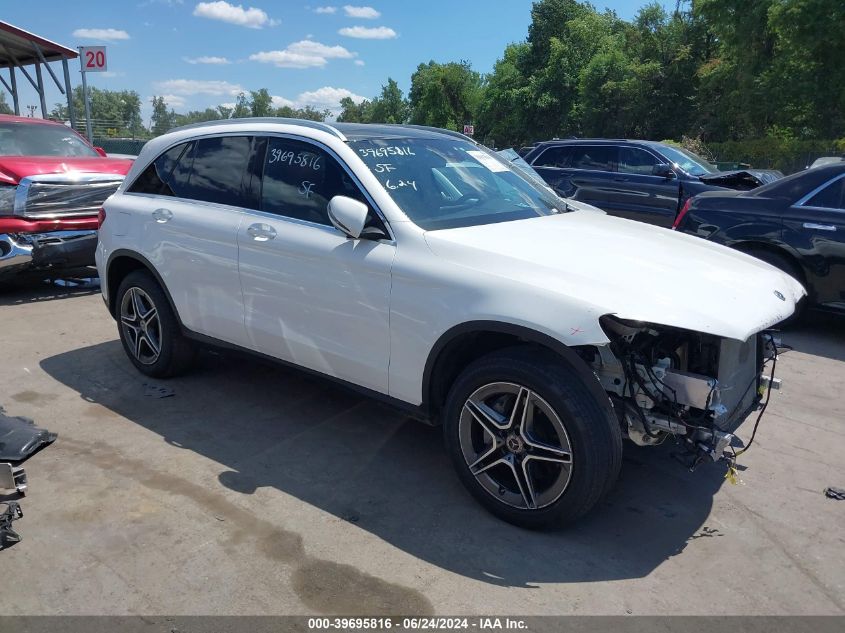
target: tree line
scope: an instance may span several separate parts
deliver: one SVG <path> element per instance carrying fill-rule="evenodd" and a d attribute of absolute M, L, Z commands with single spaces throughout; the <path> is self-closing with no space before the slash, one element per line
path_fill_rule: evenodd
<path fill-rule="evenodd" d="M 376 98 L 358 105 L 344 99 L 339 120 L 369 122 L 408 122 L 457 129 L 472 122 L 477 137 L 490 146 L 515 146 L 552 137 L 579 136 L 644 138 L 656 140 L 689 138 L 709 142 L 770 138 L 783 140 L 836 139 L 845 136 L 845 5 L 839 0 L 679 0 L 670 12 L 657 2 L 643 6 L 632 21 L 621 20 L 613 11 L 598 12 L 590 3 L 573 0 L 539 0 L 533 4 L 526 40 L 507 46 L 491 73 L 481 76 L 467 61 L 420 64 L 413 75 L 407 100 L 391 78 Z"/>
<path fill-rule="evenodd" d="M 408 95 L 389 77 L 378 95 L 358 103 L 347 97 L 340 102 L 339 121 L 374 123 L 412 123 L 461 130 L 465 124 L 474 124 L 476 137 L 489 146 L 517 146 L 545 138 L 570 136 L 633 137 L 657 140 L 687 138 L 709 143 L 763 138 L 795 143 L 804 139 L 838 139 L 845 135 L 845 3 L 840 0 L 678 0 L 671 11 L 656 2 L 643 6 L 631 22 L 579 0 L 539 0 L 533 4 L 526 40 L 508 45 L 489 74 L 480 74 L 467 60 L 421 63 L 412 75 Z M 175 126 L 209 120 L 249 116 L 279 116 L 326 120 L 333 112 L 311 108 L 274 107 L 267 88 L 239 94 L 234 105 L 176 114 L 161 95 L 153 97 L 150 127 L 142 125 L 138 92 L 91 89 L 93 119 L 113 119 L 123 133 L 158 135 Z M 67 119 L 66 106 L 58 104 L 51 115 Z M 80 87 L 73 92 L 78 112 L 83 112 Z M 0 110 L 8 107 L 0 96 Z"/>

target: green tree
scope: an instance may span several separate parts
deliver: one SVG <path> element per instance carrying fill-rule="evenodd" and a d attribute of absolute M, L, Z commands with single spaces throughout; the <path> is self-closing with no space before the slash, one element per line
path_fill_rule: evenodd
<path fill-rule="evenodd" d="M 530 51 L 530 45 L 526 43 L 509 45 L 505 50 L 503 58 L 497 61 L 492 72 L 487 78 L 487 86 L 479 106 L 476 135 L 490 146 L 519 146 L 535 137 L 534 123 L 526 114 L 531 108 L 532 87 L 527 76 L 520 70 L 528 65 L 525 60 Z"/>
<path fill-rule="evenodd" d="M 237 95 L 235 105 L 232 111 L 232 118 L 245 118 L 251 116 L 251 109 L 246 96 L 243 92 L 242 92 Z"/>
<path fill-rule="evenodd" d="M 391 78 L 388 78 L 387 84 L 383 85 L 379 96 L 377 97 L 367 106 L 369 119 L 367 122 L 395 124 L 400 124 L 407 121 L 409 113 L 409 105 L 396 81 Z"/>
<path fill-rule="evenodd" d="M 835 0 L 782 0 L 772 4 L 768 12 L 768 31 L 774 41 L 774 52 L 771 66 L 763 73 L 762 84 L 773 107 L 771 118 L 775 125 L 789 129 L 794 136 L 832 138 L 845 134 L 845 16 L 845 4 Z"/>
<path fill-rule="evenodd" d="M 265 87 L 258 90 L 250 92 L 249 107 L 251 117 L 265 117 L 272 116 L 273 112 L 272 102 L 272 98 L 269 92 Z"/>
<path fill-rule="evenodd" d="M 153 96 L 151 100 L 152 107 L 151 124 L 151 131 L 153 135 L 157 136 L 165 133 L 174 126 L 176 116 L 172 109 L 168 109 L 168 106 L 163 96 Z"/>
<path fill-rule="evenodd" d="M 210 108 L 210 107 L 203 110 L 194 110 L 184 114 L 177 114 L 173 115 L 173 122 L 174 126 L 179 126 L 202 122 L 218 120 L 224 117 L 222 117 L 218 108 Z"/>
<path fill-rule="evenodd" d="M 5 93 L 2 91 L 0 91 L 0 114 L 5 114 L 10 115 L 14 113 L 13 110 L 7 102 Z"/>
<path fill-rule="evenodd" d="M 481 104 L 484 87 L 483 77 L 472 69 L 470 63 L 465 61 L 442 64 L 431 61 L 427 64 L 420 64 L 411 78 L 411 88 L 409 93 L 410 109 L 410 121 L 415 124 L 428 125 L 455 130 L 461 130 L 463 125 L 473 122 Z"/>
<path fill-rule="evenodd" d="M 140 112 L 141 100 L 139 94 L 133 90 L 127 90 L 115 91 L 89 87 L 89 97 L 91 108 L 91 117 L 94 129 L 96 135 L 127 136 L 137 136 L 145 133 Z M 85 112 L 82 89 L 80 85 L 73 89 L 72 96 L 77 118 L 84 121 Z M 57 103 L 49 115 L 52 118 L 68 121 L 69 115 L 66 103 Z"/>
<path fill-rule="evenodd" d="M 368 123 L 372 122 L 372 102 L 368 100 L 364 100 L 357 104 L 349 97 L 345 97 L 340 100 L 341 111 L 337 118 L 338 122 Z"/>
<path fill-rule="evenodd" d="M 750 2 L 743 0 L 698 0 L 694 5 L 694 11 L 707 25 L 713 34 L 715 45 L 712 57 L 705 61 L 698 70 L 700 82 L 698 121 L 704 136 L 725 139 L 762 136 L 773 122 L 774 104 L 760 79 L 773 62 L 774 39 L 768 25 L 769 11 L 775 0 L 757 0 Z"/>

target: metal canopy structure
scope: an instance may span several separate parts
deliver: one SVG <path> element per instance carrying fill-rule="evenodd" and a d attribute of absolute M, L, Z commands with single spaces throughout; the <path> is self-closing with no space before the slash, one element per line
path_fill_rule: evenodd
<path fill-rule="evenodd" d="M 32 86 L 39 96 L 42 117 L 47 118 L 47 110 L 42 69 L 45 69 L 61 93 L 67 97 L 69 119 L 73 127 L 76 123 L 76 119 L 72 96 L 68 60 L 78 58 L 78 52 L 0 20 L 0 83 L 11 95 L 15 114 L 20 115 L 20 102 L 18 88 L 18 71 Z M 61 61 L 64 81 L 60 81 L 49 63 Z M 5 73 L 1 69 L 8 69 L 8 81 Z M 35 77 L 30 73 L 33 68 Z"/>

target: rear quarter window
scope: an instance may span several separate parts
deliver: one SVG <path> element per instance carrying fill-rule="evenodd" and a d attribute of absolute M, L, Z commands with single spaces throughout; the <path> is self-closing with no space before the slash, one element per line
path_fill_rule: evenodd
<path fill-rule="evenodd" d="M 163 153 L 148 166 L 135 181 L 128 190 L 129 193 L 137 193 L 170 196 L 181 196 L 187 184 L 193 153 L 193 142 L 188 142 L 177 145 Z"/>

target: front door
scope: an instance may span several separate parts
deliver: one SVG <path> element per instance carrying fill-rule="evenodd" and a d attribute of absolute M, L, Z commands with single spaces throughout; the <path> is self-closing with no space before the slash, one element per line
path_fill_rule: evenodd
<path fill-rule="evenodd" d="M 331 225 L 327 213 L 327 202 L 335 195 L 351 196 L 370 205 L 375 223 L 374 207 L 348 172 L 329 151 L 306 140 L 272 136 L 267 138 L 265 153 L 254 169 L 261 182 L 259 211 L 246 211 L 238 232 L 239 270 L 244 303 L 248 348 L 338 378 L 386 393 L 389 356 L 389 308 L 391 269 L 396 247 L 391 240 L 351 240 Z"/>
<path fill-rule="evenodd" d="M 665 227 L 671 227 L 678 211 L 679 189 L 678 179 L 654 175 L 653 171 L 661 161 L 651 153 L 641 148 L 629 146 L 619 146 L 617 168 L 613 178 L 613 185 L 608 193 L 607 212 L 613 215 Z"/>

